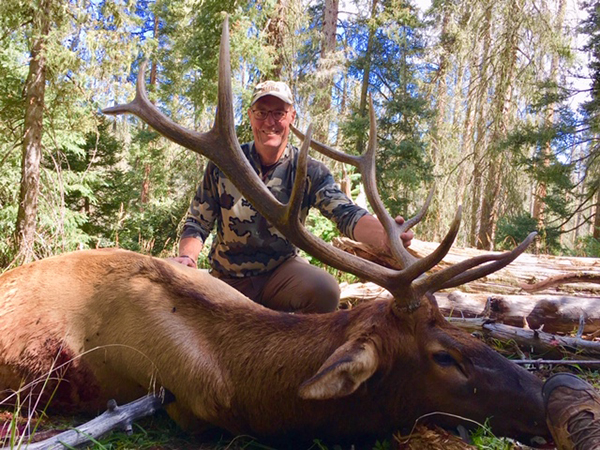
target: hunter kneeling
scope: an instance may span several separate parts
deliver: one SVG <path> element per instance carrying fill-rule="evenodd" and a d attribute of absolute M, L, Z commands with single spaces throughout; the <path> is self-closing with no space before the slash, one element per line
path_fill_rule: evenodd
<path fill-rule="evenodd" d="M 179 247 L 179 256 L 173 260 L 194 268 L 204 242 L 217 221 L 217 232 L 209 254 L 211 273 L 256 302 L 271 309 L 290 312 L 321 313 L 334 311 L 339 304 L 340 290 L 335 278 L 298 255 L 297 248 L 268 222 L 234 186 L 214 163 L 210 162 L 206 168 L 203 179 L 191 204 Z M 272 194 L 283 204 L 289 201 L 297 169 L 299 150 L 288 142 L 290 128 L 296 117 L 291 90 L 284 82 L 266 81 L 255 87 L 248 115 L 255 141 L 241 146 L 245 156 Z M 300 214 L 303 224 L 310 207 L 316 207 L 328 218 L 334 221 L 340 232 L 348 237 L 370 245 L 383 252 L 389 251 L 388 238 L 379 220 L 357 205 L 343 193 L 324 164 L 309 158 L 306 189 Z M 412 230 L 401 235 L 404 246 L 408 247 L 413 237 Z M 399 216 L 395 220 L 402 225 L 404 219 Z"/>

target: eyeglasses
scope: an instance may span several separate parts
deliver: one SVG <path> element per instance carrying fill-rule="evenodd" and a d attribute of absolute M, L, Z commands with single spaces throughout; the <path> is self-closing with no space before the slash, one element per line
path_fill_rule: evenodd
<path fill-rule="evenodd" d="M 270 113 L 271 116 L 272 114 L 273 119 L 278 122 L 280 121 L 287 115 L 288 111 L 277 110 L 273 111 L 256 110 L 252 110 L 252 112 L 254 116 L 257 120 L 263 121 L 267 119 Z"/>

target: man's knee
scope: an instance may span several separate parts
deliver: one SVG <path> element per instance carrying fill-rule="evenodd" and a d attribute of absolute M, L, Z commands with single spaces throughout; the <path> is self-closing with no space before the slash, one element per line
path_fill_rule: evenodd
<path fill-rule="evenodd" d="M 324 313 L 335 311 L 339 305 L 340 297 L 340 290 L 338 282 L 333 276 L 323 270 L 318 276 L 313 277 L 310 281 L 306 283 L 301 304 L 305 305 L 299 312 Z"/>
<path fill-rule="evenodd" d="M 271 277 L 261 294 L 260 303 L 272 309 L 291 312 L 310 313 L 324 313 L 336 310 L 340 299 L 340 289 L 337 281 L 331 274 L 320 268 L 310 265 L 307 261 L 300 258 L 294 258 L 281 266 Z"/>

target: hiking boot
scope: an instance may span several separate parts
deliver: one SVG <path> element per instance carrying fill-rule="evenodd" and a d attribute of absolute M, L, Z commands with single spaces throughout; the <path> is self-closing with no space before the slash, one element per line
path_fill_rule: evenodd
<path fill-rule="evenodd" d="M 570 373 L 560 373 L 552 376 L 544 383 L 542 391 L 547 423 L 558 450 L 600 450 L 600 396 L 589 383 Z"/>

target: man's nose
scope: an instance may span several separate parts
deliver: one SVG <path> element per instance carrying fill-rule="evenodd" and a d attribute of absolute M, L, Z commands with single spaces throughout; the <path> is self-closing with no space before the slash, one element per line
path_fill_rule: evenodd
<path fill-rule="evenodd" d="M 267 124 L 272 125 L 276 123 L 275 119 L 274 119 L 272 111 L 271 113 L 270 111 L 267 115 L 266 119 L 263 121 Z"/>

